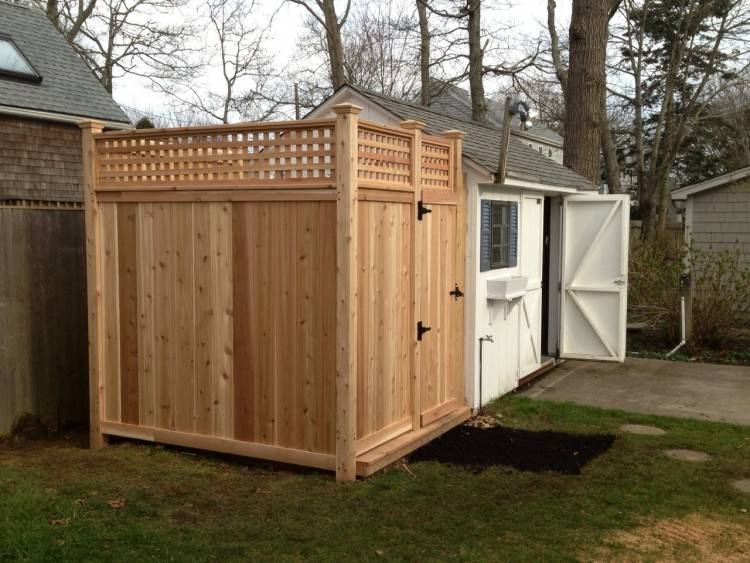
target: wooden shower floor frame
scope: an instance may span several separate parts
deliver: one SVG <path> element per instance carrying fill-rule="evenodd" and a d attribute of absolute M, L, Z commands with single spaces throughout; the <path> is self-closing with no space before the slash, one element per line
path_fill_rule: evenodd
<path fill-rule="evenodd" d="M 415 431 L 408 432 L 358 456 L 356 465 L 357 475 L 361 477 L 366 477 L 395 462 L 432 440 L 469 419 L 472 413 L 470 407 L 460 407 L 450 413 L 431 423 Z"/>

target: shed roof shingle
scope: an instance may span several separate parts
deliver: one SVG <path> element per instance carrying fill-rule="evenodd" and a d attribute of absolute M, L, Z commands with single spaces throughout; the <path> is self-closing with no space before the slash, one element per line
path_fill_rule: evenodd
<path fill-rule="evenodd" d="M 412 119 L 424 122 L 428 133 L 438 135 L 449 129 L 462 130 L 466 135 L 463 145 L 464 155 L 490 171 L 497 169 L 501 138 L 501 128 L 459 119 L 439 112 L 432 108 L 411 103 L 349 85 L 354 90 L 404 120 Z M 507 160 L 507 177 L 553 186 L 593 190 L 598 188 L 578 174 L 530 148 L 521 140 L 511 134 Z"/>
<path fill-rule="evenodd" d="M 9 36 L 42 77 L 40 84 L 7 78 L 0 78 L 0 105 L 78 116 L 89 117 L 127 124 L 129 119 L 63 37 L 54 27 L 43 12 L 37 9 L 4 2 L 0 2 L 0 33 Z"/>

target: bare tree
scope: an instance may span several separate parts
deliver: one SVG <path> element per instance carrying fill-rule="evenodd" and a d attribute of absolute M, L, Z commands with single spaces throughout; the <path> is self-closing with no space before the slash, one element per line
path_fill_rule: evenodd
<path fill-rule="evenodd" d="M 573 0 L 569 38 L 569 66 L 565 89 L 565 124 L 564 165 L 575 171 L 593 183 L 598 183 L 600 175 L 601 124 L 602 111 L 604 106 L 606 77 L 605 63 L 607 40 L 607 0 L 588 1 L 584 0 Z"/>
<path fill-rule="evenodd" d="M 728 0 L 720 3 L 697 0 L 682 0 L 677 3 L 660 0 L 624 0 L 622 10 L 623 22 L 613 34 L 613 42 L 621 56 L 611 70 L 618 76 L 618 87 L 610 90 L 633 110 L 632 138 L 642 223 L 642 238 L 652 239 L 665 229 L 669 197 L 669 185 L 675 161 L 687 136 L 712 100 L 737 81 L 750 64 L 750 53 L 745 40 L 750 29 L 750 14 L 746 0 Z"/>
<path fill-rule="evenodd" d="M 179 19 L 176 13 L 188 0 L 30 0 L 36 5 L 44 9 L 48 17 L 90 67 L 105 88 L 111 93 L 115 79 L 125 74 L 138 75 L 152 82 L 156 82 L 189 73 L 190 69 L 184 64 L 187 51 L 185 44 L 192 30 L 186 23 L 170 24 L 166 21 Z"/>
<path fill-rule="evenodd" d="M 255 0 L 208 0 L 205 6 L 206 31 L 205 44 L 201 51 L 206 55 L 204 59 L 191 62 L 191 66 L 201 70 L 181 80 L 173 81 L 160 86 L 161 90 L 174 98 L 183 110 L 193 110 L 206 116 L 211 120 L 227 123 L 234 120 L 262 120 L 274 115 L 282 101 L 278 95 L 279 84 L 275 77 L 272 58 L 263 50 L 266 26 L 262 28 L 254 24 L 257 14 L 257 4 Z"/>
<path fill-rule="evenodd" d="M 293 3 L 304 7 L 307 11 L 322 27 L 325 33 L 330 69 L 331 86 L 335 89 L 346 83 L 345 67 L 344 69 L 345 58 L 341 30 L 348 18 L 351 6 L 351 0 L 347 0 L 344 12 L 339 18 L 337 14 L 334 0 L 288 0 Z"/>
<path fill-rule="evenodd" d="M 569 69 L 562 58 L 560 41 L 555 22 L 556 0 L 547 0 L 547 23 L 550 41 L 551 65 L 561 88 L 565 105 L 565 129 L 564 164 L 596 184 L 600 178 L 600 155 L 603 155 L 606 181 L 611 192 L 620 193 L 622 189 L 616 146 L 609 124 L 606 89 L 606 59 L 609 21 L 616 13 L 621 0 L 574 1 L 569 34 Z"/>
<path fill-rule="evenodd" d="M 446 62 L 454 62 L 456 67 L 449 82 L 453 83 L 468 80 L 471 98 L 472 120 L 483 122 L 486 118 L 487 108 L 484 78 L 488 76 L 516 78 L 522 72 L 532 67 L 539 52 L 539 42 L 533 42 L 526 50 L 524 45 L 518 43 L 518 35 L 513 36 L 510 26 L 503 26 L 495 22 L 492 29 L 484 29 L 482 21 L 483 0 L 437 0 L 426 5 L 429 11 L 449 23 L 453 22 L 459 27 L 451 33 L 446 52 L 452 54 L 442 58 Z M 497 8 L 499 3 L 495 2 L 490 6 Z M 518 53 L 520 47 L 528 52 Z M 460 38 L 456 40 L 456 31 Z"/>
<path fill-rule="evenodd" d="M 89 0 L 87 3 L 82 0 L 73 1 L 67 0 L 63 0 L 62 3 L 58 0 L 34 0 L 32 3 L 45 10 L 48 18 L 65 37 L 68 42 L 72 44 L 74 43 L 83 25 L 92 13 L 96 4 L 96 0 Z"/>
<path fill-rule="evenodd" d="M 430 105 L 431 97 L 431 75 L 430 71 L 431 37 L 427 9 L 427 4 L 429 0 L 416 0 L 416 3 L 418 15 L 420 44 L 419 54 L 420 66 L 420 100 L 422 104 L 426 106 Z"/>

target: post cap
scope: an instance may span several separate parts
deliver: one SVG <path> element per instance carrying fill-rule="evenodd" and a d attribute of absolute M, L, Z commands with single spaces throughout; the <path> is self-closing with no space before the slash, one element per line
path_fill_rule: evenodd
<path fill-rule="evenodd" d="M 79 128 L 84 129 L 89 129 L 97 131 L 101 131 L 105 128 L 105 123 L 100 121 L 92 120 L 80 122 L 78 124 Z"/>
<path fill-rule="evenodd" d="M 444 132 L 443 131 L 443 136 L 447 138 L 456 139 L 462 139 L 465 137 L 465 133 L 463 131 L 457 130 L 451 129 L 453 130 L 448 130 Z"/>
<path fill-rule="evenodd" d="M 425 123 L 417 120 L 404 120 L 399 124 L 402 129 L 413 130 L 422 130 L 426 125 Z"/>
<path fill-rule="evenodd" d="M 331 109 L 338 115 L 347 114 L 351 114 L 356 115 L 360 113 L 362 109 L 362 107 L 349 103 L 341 103 L 341 104 L 332 105 Z"/>

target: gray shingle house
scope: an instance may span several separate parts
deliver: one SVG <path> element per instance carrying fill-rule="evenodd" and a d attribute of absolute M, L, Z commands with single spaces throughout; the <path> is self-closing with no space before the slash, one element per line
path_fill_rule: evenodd
<path fill-rule="evenodd" d="M 720 251 L 730 249 L 739 249 L 744 255 L 744 261 L 750 266 L 750 166 L 708 180 L 673 190 L 670 196 L 676 205 L 683 210 L 686 239 L 691 239 L 698 248 L 710 251 Z"/>
<path fill-rule="evenodd" d="M 86 308 L 81 133 L 77 123 L 93 119 L 103 121 L 108 128 L 128 128 L 130 121 L 42 11 L 0 1 L 0 265 L 0 435 L 9 431 L 16 417 L 27 412 L 52 425 L 87 419 L 87 367 Z"/>

